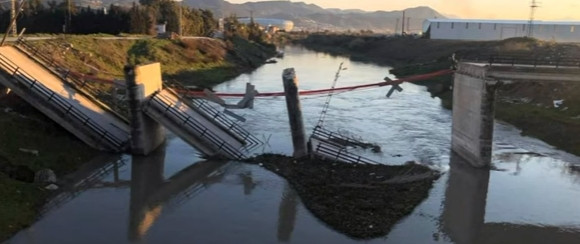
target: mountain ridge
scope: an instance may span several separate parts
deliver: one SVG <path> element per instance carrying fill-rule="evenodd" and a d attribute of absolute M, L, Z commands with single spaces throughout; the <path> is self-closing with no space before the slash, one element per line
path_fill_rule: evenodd
<path fill-rule="evenodd" d="M 363 30 L 371 30 L 377 32 L 401 32 L 402 25 L 401 21 L 403 13 L 405 10 L 406 22 L 411 22 L 405 29 L 409 32 L 419 32 L 422 30 L 423 20 L 430 18 L 446 18 L 446 16 L 427 6 L 421 6 L 410 8 L 404 10 L 382 11 L 368 11 L 357 9 L 351 9 L 323 8 L 315 4 L 309 4 L 302 2 L 278 1 L 246 2 L 247 3 L 236 4 L 223 0 L 184 0 L 184 4 L 191 7 L 208 9 L 213 11 L 216 17 L 221 18 L 233 15 L 240 17 L 271 18 L 290 20 L 294 22 L 297 30 L 319 30 L 342 31 L 350 30 L 354 31 Z"/>

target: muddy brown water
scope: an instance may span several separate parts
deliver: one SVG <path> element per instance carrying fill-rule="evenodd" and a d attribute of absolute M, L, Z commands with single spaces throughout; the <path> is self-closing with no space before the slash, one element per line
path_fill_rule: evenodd
<path fill-rule="evenodd" d="M 412 159 L 446 173 L 435 183 L 428 198 L 415 208 L 412 214 L 400 220 L 386 236 L 364 243 L 580 243 L 580 173 L 570 168 L 580 162 L 580 158 L 557 150 L 539 140 L 520 136 L 518 130 L 500 122 L 496 123 L 494 162 L 495 170 L 488 172 L 464 167 L 461 160 L 450 154 L 451 112 L 441 108 L 439 100 L 431 98 L 425 88 L 411 84 L 403 84 L 404 92 L 395 94 L 391 99 L 385 98 L 387 88 L 382 88 L 338 94 L 333 98 L 325 125 L 327 129 L 353 134 L 381 146 L 383 152 L 379 154 L 361 151 L 363 155 L 388 164 L 401 164 Z M 113 158 L 105 157 L 90 164 L 74 177 L 77 182 L 71 190 L 60 195 L 47 205 L 43 216 L 29 228 L 18 233 L 7 243 L 325 243 L 353 243 L 357 241 L 335 231 L 313 216 L 302 204 L 299 197 L 283 179 L 259 166 L 228 162 L 203 162 L 195 150 L 171 133 L 164 150 L 145 158 L 122 155 Z M 338 85 L 343 86 L 378 82 L 388 75 L 388 68 L 356 62 L 306 50 L 299 47 L 286 47 L 286 56 L 277 63 L 265 65 L 253 73 L 244 75 L 217 87 L 217 91 L 244 92 L 246 82 L 253 82 L 261 92 L 282 91 L 281 73 L 284 68 L 295 67 L 302 89 L 329 88 L 339 63 L 344 62 L 348 70 L 342 71 Z M 267 143 L 255 153 L 270 152 L 288 154 L 292 152 L 284 98 L 257 99 L 254 110 L 234 111 L 248 119 L 243 126 Z M 312 130 L 326 97 L 302 97 L 306 129 Z"/>

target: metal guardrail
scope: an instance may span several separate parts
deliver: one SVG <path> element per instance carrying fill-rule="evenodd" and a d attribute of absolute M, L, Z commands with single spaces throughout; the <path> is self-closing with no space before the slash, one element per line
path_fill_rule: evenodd
<path fill-rule="evenodd" d="M 71 118 L 77 121 L 77 123 L 85 127 L 99 136 L 96 137 L 100 140 L 105 140 L 109 143 L 104 143 L 114 151 L 120 151 L 124 148 L 125 144 L 124 142 L 100 126 L 89 117 L 60 96 L 60 95 L 52 91 L 44 86 L 30 75 L 23 71 L 15 64 L 2 54 L 0 54 L 0 66 L 13 78 L 24 88 L 28 89 L 33 93 L 43 98 L 44 101 L 48 102 L 57 108 L 63 115 L 61 116 Z"/>
<path fill-rule="evenodd" d="M 346 150 L 346 148 L 339 149 L 333 146 L 329 146 L 324 142 L 322 140 L 314 150 L 316 153 L 320 153 L 324 155 L 330 155 L 328 156 L 323 156 L 331 159 L 336 161 L 352 163 L 359 164 L 368 164 L 373 165 L 378 164 L 375 162 L 367 158 L 357 155 L 351 153 Z"/>
<path fill-rule="evenodd" d="M 338 139 L 347 143 L 357 144 L 362 142 L 347 137 L 334 132 L 327 131 L 321 127 L 316 127 L 313 132 L 312 137 L 320 142 L 314 151 L 326 155 L 332 155 L 332 160 L 354 163 L 373 164 L 377 164 L 376 162 L 370 159 L 357 155 L 351 153 L 347 151 L 347 146 L 336 142 L 332 139 Z"/>
<path fill-rule="evenodd" d="M 33 56 L 39 59 L 46 65 L 53 68 L 56 72 L 60 74 L 60 78 L 65 82 L 70 85 L 74 88 L 87 92 L 97 98 L 101 98 L 98 100 L 106 104 L 110 107 L 116 109 L 119 114 L 128 115 L 128 107 L 124 106 L 119 106 L 119 103 L 114 102 L 117 98 L 112 96 L 112 95 L 92 86 L 88 80 L 84 79 L 80 79 L 71 75 L 71 69 L 63 66 L 59 65 L 54 58 L 55 57 L 50 57 L 44 52 L 38 48 L 33 46 L 26 42 L 24 38 L 21 37 L 16 40 L 16 45 L 22 47 L 26 50 Z"/>
<path fill-rule="evenodd" d="M 461 61 L 468 62 L 485 62 L 491 65 L 498 64 L 515 66 L 516 65 L 529 65 L 535 68 L 539 66 L 555 66 L 556 68 L 565 67 L 575 67 L 580 68 L 580 58 L 568 57 L 551 57 L 547 54 L 548 55 L 538 55 L 530 56 L 529 54 L 525 54 L 494 54 L 486 56 L 472 57 L 467 57 L 461 58 Z"/>
<path fill-rule="evenodd" d="M 246 130 L 230 119 L 223 113 L 211 106 L 209 104 L 207 100 L 199 99 L 192 98 L 185 95 L 180 95 L 181 99 L 186 99 L 192 103 L 194 109 L 208 119 L 215 121 L 220 126 L 228 130 L 236 135 L 242 139 L 244 144 L 246 144 L 246 148 L 261 144 L 261 141 L 254 136 Z M 186 90 L 188 89 L 177 81 L 169 81 L 167 84 L 171 87 L 180 90 Z"/>
<path fill-rule="evenodd" d="M 195 106 L 194 108 L 198 108 L 202 113 L 207 115 L 215 121 L 238 136 L 244 141 L 244 144 L 249 144 L 256 145 L 262 143 L 258 139 L 249 132 L 230 119 L 223 113 L 208 104 L 207 100 L 193 99 L 192 102 Z"/>
<path fill-rule="evenodd" d="M 243 159 L 244 155 L 237 149 L 232 146 L 224 140 L 220 138 L 216 135 L 210 130 L 202 125 L 197 120 L 175 108 L 173 103 L 167 98 L 157 92 L 150 97 L 145 103 L 143 108 L 146 112 L 149 107 L 155 107 L 151 105 L 155 103 L 161 107 L 163 111 L 159 111 L 165 116 L 166 112 L 172 114 L 175 118 L 181 120 L 181 125 L 186 125 L 198 134 L 197 137 L 203 138 L 213 146 L 217 148 L 217 152 L 224 152 L 225 154 L 233 159 Z"/>
<path fill-rule="evenodd" d="M 347 144 L 351 143 L 354 144 L 358 144 L 362 143 L 358 141 L 335 132 L 331 132 L 322 128 L 322 127 L 317 126 L 314 130 L 312 135 L 315 137 L 323 140 L 329 144 L 333 144 L 334 146 L 341 147 L 345 147 L 345 145 L 340 144 L 334 141 L 333 140 L 333 139 L 337 139 L 343 141 Z"/>

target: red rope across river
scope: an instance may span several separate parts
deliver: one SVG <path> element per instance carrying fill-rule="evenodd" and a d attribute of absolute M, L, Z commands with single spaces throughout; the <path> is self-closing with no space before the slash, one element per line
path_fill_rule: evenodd
<path fill-rule="evenodd" d="M 299 92 L 300 95 L 316 95 L 328 93 L 332 91 L 337 92 L 351 91 L 353 90 L 374 87 L 378 87 L 397 84 L 400 84 L 404 82 L 414 82 L 428 79 L 453 73 L 455 71 L 448 69 L 430 73 L 397 79 L 398 80 L 380 82 L 376 83 L 360 85 L 344 87 L 340 87 L 332 89 L 305 90 Z M 284 96 L 284 92 L 268 92 L 264 93 L 260 93 L 255 97 L 273 97 Z M 242 93 L 218 93 L 220 92 L 214 94 L 220 97 L 242 97 L 246 94 Z M 193 96 L 205 96 L 204 91 L 177 91 L 177 92 Z"/>
<path fill-rule="evenodd" d="M 412 76 L 390 81 L 386 81 L 375 83 L 352 86 L 344 87 L 340 87 L 332 89 L 304 90 L 299 92 L 300 95 L 318 95 L 333 92 L 341 92 L 373 87 L 377 87 L 400 84 L 404 82 L 413 82 L 425 80 L 436 77 L 451 74 L 455 71 L 450 69 L 446 69 L 430 73 Z M 89 76 L 74 72 L 70 72 L 70 75 L 82 79 L 87 79 L 107 83 L 113 83 L 113 80 L 110 80 Z M 205 96 L 204 91 L 182 90 L 176 90 L 177 92 L 192 96 Z M 257 94 L 256 97 L 273 97 L 284 96 L 284 92 L 266 92 Z M 244 97 L 245 93 L 218 93 L 220 92 L 214 94 L 220 97 Z"/>

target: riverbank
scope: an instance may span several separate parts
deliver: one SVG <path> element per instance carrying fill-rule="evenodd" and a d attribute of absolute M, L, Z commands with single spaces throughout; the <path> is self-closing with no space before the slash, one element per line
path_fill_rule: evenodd
<path fill-rule="evenodd" d="M 101 36 L 88 35 L 88 36 L 73 35 L 53 40 L 42 40 L 31 42 L 33 46 L 45 51 L 60 64 L 77 72 L 106 79 L 124 79 L 122 71 L 124 66 L 128 64 L 144 64 L 154 62 L 160 62 L 164 79 L 176 80 L 186 85 L 204 88 L 209 88 L 233 78 L 243 73 L 251 71 L 262 65 L 277 52 L 274 45 L 263 45 L 238 37 L 224 40 L 202 37 L 179 39 L 174 40 L 150 38 L 136 39 L 105 39 Z"/>
<path fill-rule="evenodd" d="M 34 222 L 41 207 L 50 195 L 50 190 L 45 189 L 43 185 L 33 183 L 35 172 L 45 169 L 52 169 L 58 178 L 75 171 L 81 165 L 96 155 L 98 152 L 88 147 L 58 125 L 17 97 L 12 95 L 0 98 L 0 150 L 0 194 L 3 198 L 0 202 L 0 240 L 4 240 L 16 232 L 28 226 Z"/>
<path fill-rule="evenodd" d="M 242 73 L 251 71 L 263 64 L 269 58 L 275 54 L 275 48 L 271 46 L 263 46 L 247 40 L 235 37 L 227 41 L 205 38 L 198 38 L 178 40 L 152 39 L 154 38 L 110 40 L 97 36 L 69 36 L 65 39 L 31 41 L 30 43 L 49 54 L 59 63 L 75 71 L 105 79 L 123 79 L 122 69 L 128 63 L 136 64 L 154 62 L 161 62 L 164 79 L 175 79 L 186 85 L 203 88 L 211 87 L 237 76 Z M 41 207 L 50 196 L 50 191 L 33 182 L 35 172 L 44 169 L 51 169 L 59 178 L 72 172 L 99 153 L 87 146 L 65 130 L 22 100 L 13 94 L 0 97 L 0 172 L 0 194 L 4 197 L 0 204 L 0 242 L 34 222 Z"/>
<path fill-rule="evenodd" d="M 580 55 L 580 45 L 574 44 L 560 44 L 520 38 L 498 41 L 458 41 L 419 39 L 412 37 L 392 37 L 348 35 L 322 35 L 314 34 L 305 38 L 295 39 L 295 42 L 315 51 L 326 52 L 335 55 L 348 56 L 353 60 L 391 66 L 391 73 L 399 77 L 422 74 L 451 67 L 451 56 L 455 53 L 457 58 L 481 59 L 486 60 L 489 55 L 496 53 L 515 53 L 527 55 L 540 54 L 546 57 L 556 57 L 564 54 L 569 56 Z M 522 134 L 538 138 L 558 148 L 580 156 L 580 140 L 575 136 L 575 132 L 580 130 L 580 106 L 579 99 L 576 94 L 580 91 L 580 87 L 575 84 L 550 82 L 546 83 L 535 82 L 523 84 L 514 84 L 503 86 L 498 93 L 499 97 L 496 108 L 496 118 L 514 125 L 522 130 Z M 444 108 L 452 109 L 452 91 L 453 79 L 451 75 L 416 83 L 425 86 L 433 97 L 439 97 Z M 564 104 L 556 108 L 553 103 L 556 100 L 564 100 Z"/>

